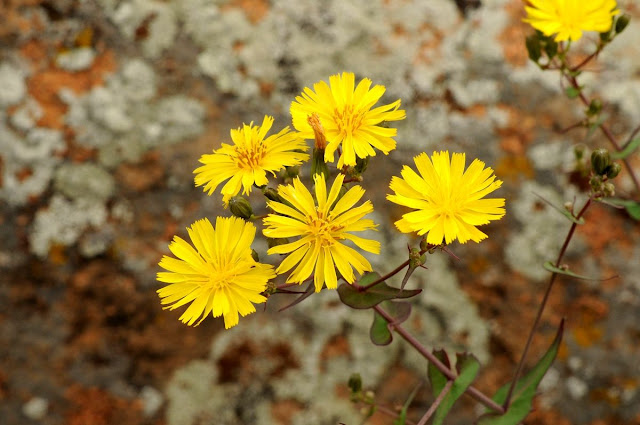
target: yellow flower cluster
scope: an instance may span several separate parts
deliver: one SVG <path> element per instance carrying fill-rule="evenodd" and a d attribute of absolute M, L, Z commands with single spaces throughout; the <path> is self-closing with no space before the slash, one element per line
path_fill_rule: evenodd
<path fill-rule="evenodd" d="M 236 325 L 239 317 L 255 312 L 255 305 L 266 301 L 268 282 L 280 274 L 290 273 L 285 281 L 299 284 L 313 280 L 316 292 L 324 288 L 336 289 L 341 278 L 348 283 L 356 282 L 354 270 L 360 274 L 372 270 L 371 264 L 357 249 L 380 254 L 380 242 L 360 237 L 356 233 L 376 229 L 376 223 L 364 217 L 373 211 L 373 204 L 367 200 L 359 204 L 365 193 L 363 187 L 347 183 L 346 175 L 354 170 L 358 160 L 376 155 L 376 149 L 386 154 L 395 149 L 397 129 L 384 127 L 383 123 L 405 119 L 405 111 L 400 109 L 400 100 L 375 108 L 386 88 L 365 78 L 356 85 L 354 74 L 345 72 L 307 88 L 290 104 L 294 132 L 287 127 L 267 137 L 275 119 L 266 115 L 260 127 L 250 123 L 230 132 L 232 144 L 223 143 L 220 148 L 200 158 L 201 166 L 194 171 L 196 186 L 201 186 L 210 196 L 220 186 L 224 205 L 241 192 L 247 196 L 255 186 L 267 191 L 268 177 L 290 167 L 295 167 L 310 159 L 305 139 L 315 139 L 314 162 L 332 162 L 338 151 L 337 174 L 328 188 L 327 166 L 312 176 L 313 189 L 309 190 L 297 175 L 290 184 L 280 186 L 268 196 L 267 206 L 271 211 L 263 220 L 263 236 L 282 243 L 270 247 L 266 254 L 286 256 L 277 267 L 257 262 L 251 247 L 257 230 L 254 224 L 235 217 L 217 218 L 215 227 L 206 219 L 197 221 L 187 229 L 192 245 L 176 236 L 168 248 L 177 258 L 164 256 L 158 265 L 167 271 L 158 273 L 158 280 L 169 285 L 158 290 L 162 303 L 171 310 L 191 303 L 179 319 L 188 325 L 197 325 L 210 314 L 214 317 L 223 316 L 226 329 Z M 426 235 L 427 242 L 436 245 L 457 239 L 462 243 L 471 240 L 478 242 L 487 236 L 475 227 L 504 216 L 504 199 L 481 199 L 501 186 L 491 170 L 478 160 L 473 161 L 465 172 L 465 154 L 454 154 L 450 161 L 448 152 L 434 153 L 431 159 L 424 153 L 414 158 L 418 173 L 405 166 L 400 177 L 394 177 L 389 187 L 396 193 L 388 196 L 388 200 L 415 210 L 407 213 L 395 224 L 400 231 Z"/>

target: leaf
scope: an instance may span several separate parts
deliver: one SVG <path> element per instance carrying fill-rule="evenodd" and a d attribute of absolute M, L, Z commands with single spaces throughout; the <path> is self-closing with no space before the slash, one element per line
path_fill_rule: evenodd
<path fill-rule="evenodd" d="M 399 324 L 405 321 L 410 316 L 411 310 L 411 305 L 407 302 L 399 302 L 385 301 L 383 306 L 385 311 L 394 319 L 391 324 L 384 318 L 381 315 L 374 311 L 374 319 L 370 331 L 370 338 L 375 345 L 389 345 L 392 341 L 392 328 L 393 324 Z"/>
<path fill-rule="evenodd" d="M 569 270 L 566 270 L 555 266 L 551 261 L 544 262 L 544 268 L 549 271 L 555 273 L 565 275 L 579 279 L 585 280 L 602 281 L 609 280 L 618 276 L 613 276 L 609 278 L 604 279 L 598 278 L 592 278 L 577 274 Z"/>
<path fill-rule="evenodd" d="M 568 97 L 572 99 L 577 97 L 580 95 L 581 89 L 582 88 L 571 87 L 567 87 L 565 91 L 565 92 L 567 96 Z"/>
<path fill-rule="evenodd" d="M 378 313 L 374 310 L 374 319 L 372 325 L 370 329 L 370 338 L 373 344 L 380 346 L 387 345 L 391 343 L 393 338 L 391 332 L 388 327 L 388 322 Z"/>
<path fill-rule="evenodd" d="M 531 411 L 533 398 L 536 394 L 537 388 L 545 374 L 552 364 L 556 357 L 562 338 L 564 326 L 564 318 L 561 322 L 553 342 L 547 351 L 533 368 L 533 369 L 519 379 L 516 384 L 514 389 L 512 401 L 509 407 L 505 413 L 501 415 L 496 413 L 487 413 L 479 418 L 477 424 L 480 425 L 518 425 Z M 510 384 L 506 384 L 497 391 L 493 398 L 495 402 L 502 405 L 505 401 L 509 390 Z"/>
<path fill-rule="evenodd" d="M 606 119 L 603 115 L 600 115 L 598 119 L 592 124 L 590 125 L 586 136 L 585 139 L 589 139 L 593 134 L 602 124 Z"/>
<path fill-rule="evenodd" d="M 348 306 L 357 309 L 367 309 L 376 306 L 381 302 L 387 300 L 412 297 L 421 293 L 422 289 L 406 290 L 388 286 L 384 281 L 364 291 L 360 292 L 357 288 L 347 283 L 343 283 L 338 287 L 337 291 L 341 301 Z M 362 277 L 358 283 L 361 287 L 373 282 L 379 278 L 378 273 L 367 273 Z"/>
<path fill-rule="evenodd" d="M 454 380 L 451 388 L 439 405 L 437 409 L 433 420 L 432 425 L 441 425 L 456 400 L 462 395 L 475 379 L 480 368 L 480 364 L 476 357 L 471 354 L 465 353 L 457 353 L 456 369 L 458 370 L 458 377 Z"/>
<path fill-rule="evenodd" d="M 603 201 L 601 202 L 618 207 L 622 207 L 626 209 L 627 213 L 634 219 L 640 221 L 640 203 L 632 200 L 627 200 L 616 198 L 606 198 L 601 200 Z"/>
<path fill-rule="evenodd" d="M 392 423 L 395 425 L 406 425 L 406 420 L 408 409 L 411 403 L 412 402 L 421 386 L 419 383 L 413 390 L 405 402 L 401 410 L 397 419 Z"/>
<path fill-rule="evenodd" d="M 533 191 L 534 195 L 535 195 L 548 205 L 562 214 L 575 224 L 581 225 L 585 223 L 584 218 L 577 219 L 572 213 L 563 208 L 560 208 L 556 206 L 542 196 L 534 192 Z"/>
<path fill-rule="evenodd" d="M 304 293 L 297 298 L 292 302 L 279 310 L 279 312 L 281 312 L 301 302 L 307 298 L 313 293 L 314 293 L 313 288 L 314 290 L 314 283 L 315 282 L 311 281 L 305 290 Z"/>
<path fill-rule="evenodd" d="M 437 367 L 430 362 L 428 365 L 428 375 L 434 394 L 438 394 L 442 391 L 446 384 L 448 380 Z M 448 368 L 450 368 L 450 362 L 447 353 L 443 349 L 437 350 L 434 349 L 432 352 L 434 356 L 444 364 Z"/>
<path fill-rule="evenodd" d="M 640 137 L 639 137 L 632 140 L 624 146 L 623 150 L 618 152 L 611 152 L 610 157 L 615 160 L 627 158 L 630 154 L 640 146 Z"/>

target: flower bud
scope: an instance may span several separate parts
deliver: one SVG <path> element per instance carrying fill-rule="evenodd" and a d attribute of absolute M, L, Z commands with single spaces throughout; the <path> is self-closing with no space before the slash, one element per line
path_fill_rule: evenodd
<path fill-rule="evenodd" d="M 298 166 L 288 166 L 290 167 L 286 167 L 286 177 L 289 178 L 293 179 L 296 177 L 298 177 L 300 171 L 300 167 Z"/>
<path fill-rule="evenodd" d="M 600 40 L 605 43 L 610 41 L 611 39 L 611 31 L 607 31 L 607 32 L 600 33 Z"/>
<path fill-rule="evenodd" d="M 229 208 L 231 212 L 234 216 L 248 220 L 252 217 L 253 213 L 252 208 L 248 200 L 241 196 L 233 196 L 229 201 Z"/>
<path fill-rule="evenodd" d="M 615 26 L 615 30 L 616 34 L 620 34 L 627 27 L 629 23 L 631 18 L 630 15 L 625 13 L 625 14 L 621 15 L 616 21 Z"/>
<path fill-rule="evenodd" d="M 268 248 L 273 248 L 273 247 L 289 243 L 289 240 L 286 238 L 267 238 L 267 242 Z"/>
<path fill-rule="evenodd" d="M 420 254 L 420 250 L 416 248 L 412 248 L 409 254 L 409 267 L 414 269 L 425 264 L 426 260 L 426 256 L 424 254 Z"/>
<path fill-rule="evenodd" d="M 317 113 L 313 113 L 307 117 L 307 121 L 313 130 L 314 131 L 315 145 L 314 147 L 317 149 L 324 150 L 326 146 L 326 138 L 323 126 Z"/>
<path fill-rule="evenodd" d="M 355 171 L 358 175 L 363 174 L 366 170 L 368 166 L 369 161 L 369 157 L 368 156 L 364 158 L 357 157 L 356 160 L 356 165 L 354 169 Z"/>
<path fill-rule="evenodd" d="M 325 181 L 327 181 L 329 177 L 329 172 L 328 167 L 324 159 L 325 150 L 321 149 L 315 148 L 313 152 L 312 160 L 311 165 L 311 172 L 312 178 L 316 174 L 323 174 L 325 178 Z"/>
<path fill-rule="evenodd" d="M 613 197 L 615 194 L 615 187 L 612 183 L 608 182 L 605 182 L 603 186 L 603 193 L 605 197 Z"/>
<path fill-rule="evenodd" d="M 259 256 L 257 252 L 253 248 L 251 254 L 251 255 L 254 260 L 254 261 L 259 262 Z"/>
<path fill-rule="evenodd" d="M 529 57 L 533 62 L 538 63 L 541 56 L 541 52 L 539 36 L 535 35 L 531 35 L 526 38 L 525 42 L 526 48 L 528 52 Z"/>
<path fill-rule="evenodd" d="M 593 151 L 591 157 L 591 161 L 592 169 L 597 175 L 601 175 L 605 174 L 605 171 L 611 163 L 610 156 L 608 150 L 601 148 Z"/>
<path fill-rule="evenodd" d="M 548 40 L 545 44 L 544 50 L 549 60 L 554 58 L 556 56 L 558 49 L 558 43 L 554 40 Z"/>
<path fill-rule="evenodd" d="M 574 152 L 576 160 L 580 160 L 583 158 L 586 148 L 587 147 L 583 144 L 576 144 L 574 147 Z"/>
<path fill-rule="evenodd" d="M 610 179 L 614 178 L 620 173 L 622 168 L 620 164 L 615 162 L 610 165 L 609 165 L 605 171 L 606 176 Z"/>
<path fill-rule="evenodd" d="M 272 201 L 278 202 L 282 202 L 282 200 L 278 193 L 276 189 L 268 187 L 267 187 L 263 189 L 263 193 L 266 198 Z"/>
<path fill-rule="evenodd" d="M 348 381 L 348 386 L 350 389 L 352 393 L 357 393 L 361 392 L 362 388 L 362 381 L 361 377 L 359 373 L 353 373 L 350 377 Z"/>
<path fill-rule="evenodd" d="M 596 192 L 600 191 L 603 182 L 601 176 L 597 175 L 593 175 L 590 179 L 589 183 L 593 191 Z"/>
<path fill-rule="evenodd" d="M 587 107 L 586 114 L 589 116 L 593 116 L 598 115 L 601 111 L 603 106 L 601 101 L 598 99 L 593 99 L 590 103 L 588 109 Z"/>

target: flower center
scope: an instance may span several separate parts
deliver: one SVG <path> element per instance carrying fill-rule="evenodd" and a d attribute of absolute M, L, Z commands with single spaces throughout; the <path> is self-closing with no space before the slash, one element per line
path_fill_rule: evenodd
<path fill-rule="evenodd" d="M 245 146 L 240 146 L 236 147 L 236 163 L 240 169 L 253 170 L 261 165 L 266 153 L 266 146 L 261 141 L 255 142 L 252 141 Z"/>
<path fill-rule="evenodd" d="M 345 136 L 348 134 L 353 134 L 360 127 L 366 111 L 364 110 L 354 110 L 354 106 L 351 104 L 347 104 L 341 111 L 336 108 L 334 111 L 333 117 L 341 137 Z"/>
<path fill-rule="evenodd" d="M 342 226 L 337 226 L 323 216 L 323 212 L 317 211 L 318 218 L 316 219 L 312 218 L 309 223 L 310 234 L 315 237 L 316 243 L 323 247 L 331 246 L 335 243 L 336 233 L 342 230 Z"/>

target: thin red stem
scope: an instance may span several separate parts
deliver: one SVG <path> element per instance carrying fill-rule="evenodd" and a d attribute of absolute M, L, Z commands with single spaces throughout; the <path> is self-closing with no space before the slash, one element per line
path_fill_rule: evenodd
<path fill-rule="evenodd" d="M 521 357 L 516 369 L 513 380 L 511 382 L 507 396 L 503 405 L 505 411 L 509 407 L 515 386 L 516 383 L 519 378 L 534 335 L 538 327 L 552 289 L 558 273 L 552 273 L 532 327 L 530 331 Z M 573 222 L 562 246 L 554 266 L 559 267 L 577 226 L 577 222 Z M 583 216 L 590 205 L 592 201 L 590 197 L 575 218 L 577 221 Z"/>
<path fill-rule="evenodd" d="M 404 339 L 439 370 L 448 380 L 455 380 L 456 374 L 445 365 L 414 337 L 405 329 L 399 324 L 394 324 L 394 318 L 390 315 L 378 305 L 373 308 L 379 314 L 391 325 L 393 326 L 393 330 L 399 334 Z M 505 409 L 473 386 L 469 386 L 465 392 L 482 404 L 491 409 L 501 414 L 505 413 Z"/>
<path fill-rule="evenodd" d="M 427 411 L 420 420 L 417 425 L 426 425 L 426 424 L 430 417 L 434 414 L 436 410 L 450 390 L 453 384 L 453 380 L 448 380 L 445 386 Z"/>

